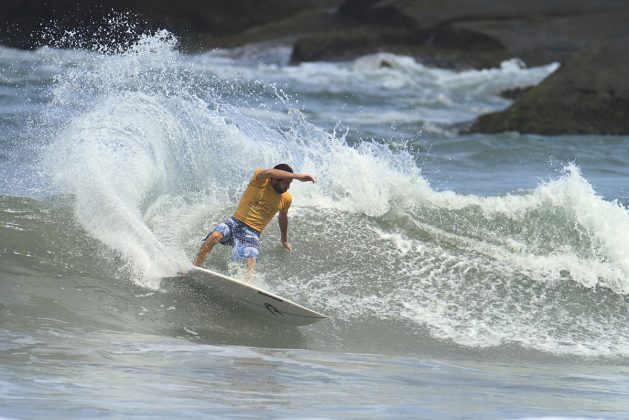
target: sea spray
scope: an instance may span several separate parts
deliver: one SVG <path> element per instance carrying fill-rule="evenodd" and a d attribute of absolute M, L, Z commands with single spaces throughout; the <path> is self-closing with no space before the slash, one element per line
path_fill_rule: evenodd
<path fill-rule="evenodd" d="M 155 288 L 159 286 L 159 279 L 165 275 L 173 275 L 185 267 L 183 252 L 165 246 L 146 225 L 143 214 L 152 199 L 168 191 L 170 176 L 179 159 L 187 156 L 175 147 L 189 127 L 195 128 L 194 118 L 199 114 L 194 98 L 174 95 L 183 80 L 169 76 L 176 54 L 173 50 L 176 42 L 168 33 L 161 32 L 153 36 L 145 35 L 124 53 L 112 55 L 95 55 L 57 77 L 50 113 L 56 108 L 70 104 L 74 114 L 68 121 L 44 154 L 48 171 L 53 175 L 58 191 L 72 194 L 75 201 L 75 215 L 86 230 L 128 260 L 131 276 L 145 286 Z M 184 121 L 177 116 L 179 109 Z"/>
<path fill-rule="evenodd" d="M 435 190 L 424 176 L 413 151 L 390 146 L 385 139 L 349 141 L 345 131 L 326 130 L 309 121 L 306 110 L 296 109 L 296 100 L 275 85 L 241 80 L 243 73 L 226 67 L 220 77 L 207 65 L 199 67 L 198 61 L 179 54 L 167 33 L 147 37 L 120 54 L 92 54 L 57 77 L 49 113 L 67 106 L 69 117 L 45 151 L 47 172 L 54 175 L 57 192 L 72 194 L 77 220 L 90 234 L 126 260 L 130 279 L 141 286 L 158 289 L 162 278 L 188 267 L 202 237 L 232 212 L 254 169 L 285 161 L 318 177 L 315 185 L 292 184 L 291 233 L 296 250 L 289 256 L 277 247 L 278 227 L 272 223 L 263 236 L 260 268 L 271 287 L 313 307 L 322 307 L 334 318 L 350 324 L 358 320 L 378 326 L 402 325 L 405 332 L 472 347 L 515 345 L 557 353 L 592 355 L 629 354 L 629 338 L 623 332 L 607 337 L 603 331 L 619 330 L 627 311 L 617 310 L 627 291 L 627 265 L 622 249 L 627 230 L 627 209 L 600 197 L 575 166 L 568 166 L 565 174 L 527 191 L 491 197 Z M 218 247 L 207 263 L 228 270 L 228 256 Z M 254 97 L 264 104 L 256 107 Z"/>

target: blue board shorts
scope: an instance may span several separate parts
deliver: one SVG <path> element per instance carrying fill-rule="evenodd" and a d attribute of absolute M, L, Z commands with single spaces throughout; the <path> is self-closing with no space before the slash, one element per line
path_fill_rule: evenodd
<path fill-rule="evenodd" d="M 208 234 L 204 240 L 208 238 L 214 231 L 220 232 L 223 236 L 220 242 L 222 245 L 233 246 L 232 255 L 235 260 L 250 258 L 257 258 L 259 254 L 259 241 L 260 233 L 250 227 L 244 223 L 232 217 L 218 225 L 213 231 Z"/>

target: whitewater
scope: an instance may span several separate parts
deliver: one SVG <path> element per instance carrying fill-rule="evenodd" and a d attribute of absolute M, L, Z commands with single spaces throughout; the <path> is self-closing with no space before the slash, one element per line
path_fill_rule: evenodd
<path fill-rule="evenodd" d="M 289 64 L 290 47 L 271 44 L 193 54 L 181 54 L 176 36 L 162 31 L 139 35 L 129 45 L 84 46 L 77 37 L 73 48 L 59 49 L 55 43 L 30 52 L 0 47 L 0 361 L 0 417 L 255 417 L 262 414 L 280 418 L 436 418 L 625 417 L 628 409 L 629 311 L 629 141 L 611 136 L 462 135 L 459 130 L 479 115 L 509 106 L 501 91 L 535 85 L 558 68 L 558 63 L 527 69 L 516 57 L 493 69 L 456 71 L 427 67 L 414 58 L 382 53 L 342 62 Z M 305 329 L 270 323 L 176 277 L 188 268 L 204 236 L 232 213 L 254 170 L 284 162 L 317 178 L 316 185 L 293 182 L 289 234 L 293 252 L 283 250 L 275 221 L 263 233 L 256 281 L 275 292 L 331 317 Z M 206 261 L 207 268 L 237 275 L 229 250 L 219 246 Z M 80 34 L 66 33 L 65 46 Z"/>

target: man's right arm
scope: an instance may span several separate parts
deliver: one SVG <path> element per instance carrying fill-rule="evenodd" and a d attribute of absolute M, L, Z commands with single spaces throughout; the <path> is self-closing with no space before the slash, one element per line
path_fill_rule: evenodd
<path fill-rule="evenodd" d="M 296 179 L 302 182 L 315 182 L 315 178 L 311 175 L 306 173 L 293 173 L 276 169 L 265 169 L 258 172 L 256 176 L 257 180 L 262 180 L 267 178 L 284 179 Z"/>

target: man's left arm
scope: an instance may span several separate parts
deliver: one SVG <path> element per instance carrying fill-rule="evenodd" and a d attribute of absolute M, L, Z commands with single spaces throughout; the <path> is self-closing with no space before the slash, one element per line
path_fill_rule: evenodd
<path fill-rule="evenodd" d="M 291 251 L 292 247 L 289 243 L 287 238 L 288 222 L 288 210 L 283 211 L 279 211 L 278 219 L 281 235 L 281 240 L 282 244 L 287 250 Z"/>

